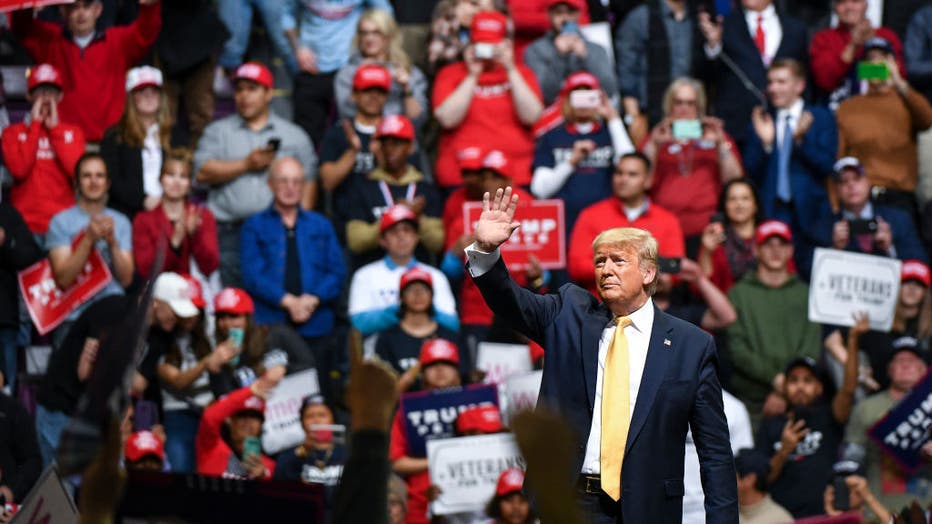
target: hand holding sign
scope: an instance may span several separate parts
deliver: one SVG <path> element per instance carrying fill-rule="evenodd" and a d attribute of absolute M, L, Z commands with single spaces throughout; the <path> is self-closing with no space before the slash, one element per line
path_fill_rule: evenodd
<path fill-rule="evenodd" d="M 476 244 L 479 250 L 487 253 L 491 253 L 510 238 L 512 234 L 521 224 L 513 219 L 518 201 L 518 196 L 512 194 L 512 190 L 509 185 L 503 190 L 499 188 L 492 199 L 487 191 L 483 196 L 483 209 L 476 227 Z"/>

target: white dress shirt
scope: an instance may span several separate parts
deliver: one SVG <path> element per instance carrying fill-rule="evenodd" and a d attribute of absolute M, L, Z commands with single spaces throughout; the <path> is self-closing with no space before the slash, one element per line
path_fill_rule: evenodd
<path fill-rule="evenodd" d="M 757 31 L 758 23 L 758 15 L 762 15 L 762 22 L 765 39 L 765 50 L 763 58 L 764 64 L 769 66 L 776 54 L 782 39 L 782 25 L 772 3 L 762 11 L 745 10 L 745 16 L 747 25 L 752 41 Z"/>
<path fill-rule="evenodd" d="M 640 308 L 628 316 L 632 323 L 623 329 L 628 345 L 629 371 L 629 422 L 633 417 L 639 388 L 646 361 L 647 353 L 654 320 L 654 309 L 652 300 L 648 298 L 647 302 Z M 598 362 L 592 422 L 581 472 L 585 474 L 598 475 L 600 471 L 601 419 L 601 405 L 603 376 L 606 356 L 616 329 L 616 324 L 613 318 L 603 329 L 598 346 Z M 500 257 L 500 249 L 492 253 L 481 252 L 474 243 L 464 249 L 469 263 L 469 270 L 472 277 L 478 277 L 490 270 Z M 591 348 L 582 348 L 582 351 L 591 351 Z"/>
<path fill-rule="evenodd" d="M 798 126 L 804 107 L 803 99 L 799 99 L 787 109 L 779 109 L 776 113 L 775 125 L 776 131 L 776 147 L 778 148 L 783 144 L 784 136 L 784 129 L 788 115 L 790 128 L 794 133 Z"/>
<path fill-rule="evenodd" d="M 147 130 L 143 144 L 142 153 L 143 189 L 146 196 L 161 196 L 162 192 L 162 188 L 160 182 L 160 178 L 162 163 L 162 149 L 159 137 L 159 127 L 157 123 L 153 123 Z"/>

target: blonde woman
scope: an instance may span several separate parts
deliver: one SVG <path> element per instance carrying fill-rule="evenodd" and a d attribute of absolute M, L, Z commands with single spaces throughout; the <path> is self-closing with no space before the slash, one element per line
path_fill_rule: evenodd
<path fill-rule="evenodd" d="M 348 63 L 339 70 L 334 81 L 335 96 L 339 113 L 341 118 L 351 118 L 356 110 L 351 98 L 353 78 L 357 68 L 364 63 L 376 63 L 388 68 L 392 76 L 392 84 L 384 110 L 385 115 L 394 114 L 407 116 L 417 126 L 423 123 L 427 116 L 427 81 L 421 70 L 412 65 L 409 58 L 402 48 L 401 35 L 394 19 L 388 12 L 378 9 L 372 9 L 363 13 L 357 25 L 357 30 L 353 42 L 353 51 Z"/>
<path fill-rule="evenodd" d="M 106 131 L 100 145 L 100 152 L 106 163 L 112 181 L 108 205 L 126 215 L 131 221 L 139 211 L 153 209 L 159 205 L 162 192 L 160 180 L 163 152 L 168 149 L 173 126 L 170 109 L 163 88 L 163 78 L 160 70 L 148 65 L 128 70 L 126 84 L 127 98 L 122 117 L 116 125 Z"/>

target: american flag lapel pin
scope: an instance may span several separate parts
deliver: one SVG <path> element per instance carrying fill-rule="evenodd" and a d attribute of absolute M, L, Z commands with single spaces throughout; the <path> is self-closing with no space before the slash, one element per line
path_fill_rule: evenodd
<path fill-rule="evenodd" d="M 663 343 L 664 345 L 665 346 L 669 348 L 671 347 L 671 343 L 670 339 L 664 339 Z"/>

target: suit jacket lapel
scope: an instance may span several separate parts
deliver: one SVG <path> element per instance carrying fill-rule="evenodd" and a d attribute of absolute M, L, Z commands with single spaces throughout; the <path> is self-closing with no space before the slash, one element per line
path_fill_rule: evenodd
<path fill-rule="evenodd" d="M 781 26 L 782 35 L 780 44 L 777 49 L 775 54 L 774 59 L 786 56 L 790 56 L 786 48 L 786 46 L 790 45 L 791 38 L 788 38 L 787 31 L 787 26 L 785 17 L 778 13 L 778 19 Z"/>
<path fill-rule="evenodd" d="M 597 380 L 599 344 L 602 333 L 608 323 L 612 319 L 612 315 L 605 305 L 600 302 L 592 315 L 586 315 L 581 335 L 582 339 L 580 348 L 584 377 L 589 403 L 590 413 L 594 406 L 595 389 Z"/>
<path fill-rule="evenodd" d="M 655 316 L 644 369 L 642 375 L 637 398 L 626 442 L 626 450 L 630 449 L 645 423 L 659 388 L 664 379 L 670 358 L 675 350 L 673 346 L 664 344 L 664 340 L 670 340 L 669 333 L 672 329 L 663 313 L 655 306 Z"/>

